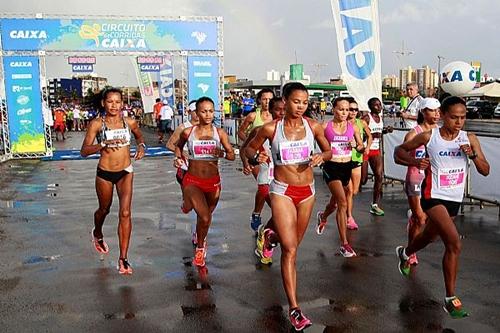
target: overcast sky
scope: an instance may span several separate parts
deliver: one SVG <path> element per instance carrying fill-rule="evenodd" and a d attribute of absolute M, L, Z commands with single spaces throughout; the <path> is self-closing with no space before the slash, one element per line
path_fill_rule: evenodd
<path fill-rule="evenodd" d="M 225 73 L 253 79 L 264 79 L 267 70 L 288 70 L 289 63 L 295 63 L 295 54 L 299 63 L 303 63 L 306 74 L 310 74 L 314 81 L 336 77 L 340 72 L 330 0 L 130 0 L 88 0 L 84 1 L 66 0 L 17 0 L 13 1 L 2 1 L 1 12 L 10 14 L 17 13 L 29 14 L 39 12 L 47 14 L 148 16 L 169 15 L 205 15 L 222 16 L 224 20 L 224 39 Z M 482 72 L 500 78 L 500 39 L 497 35 L 500 31 L 500 0 L 380 0 L 379 5 L 382 63 L 382 74 L 398 74 L 398 68 L 404 65 L 420 66 L 426 64 L 436 69 L 438 54 L 445 57 L 442 65 L 455 60 L 469 61 L 476 60 L 482 62 Z M 403 41 L 407 50 L 415 52 L 412 56 L 399 57 L 393 51 L 401 50 Z M 319 64 L 320 72 L 314 64 Z M 127 75 L 121 74 L 122 79 Z"/>

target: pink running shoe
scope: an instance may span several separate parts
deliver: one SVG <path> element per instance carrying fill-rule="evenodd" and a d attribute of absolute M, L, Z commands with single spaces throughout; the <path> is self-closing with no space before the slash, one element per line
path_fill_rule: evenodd
<path fill-rule="evenodd" d="M 296 331 L 300 331 L 312 325 L 312 322 L 308 318 L 304 316 L 300 308 L 294 308 L 296 309 L 291 309 L 289 312 L 289 316 L 292 326 L 294 327 Z"/>
<path fill-rule="evenodd" d="M 347 229 L 352 230 L 358 230 L 358 226 L 353 217 L 351 216 L 352 217 L 348 217 L 347 222 Z"/>
<path fill-rule="evenodd" d="M 340 252 L 344 258 L 345 257 L 348 258 L 357 256 L 357 255 L 350 245 L 351 244 L 346 243 L 340 247 Z"/>
<path fill-rule="evenodd" d="M 278 245 L 270 241 L 271 237 L 276 233 L 273 230 L 269 229 L 265 229 L 264 232 L 264 238 L 262 256 L 265 258 L 272 258 L 274 248 Z"/>
<path fill-rule="evenodd" d="M 409 256 L 408 263 L 411 265 L 418 265 L 418 260 L 416 254 L 417 253 L 413 253 L 413 254 Z"/>
<path fill-rule="evenodd" d="M 117 268 L 119 272 L 119 274 L 126 275 L 131 275 L 133 272 L 132 268 L 126 258 L 120 258 L 118 262 Z"/>
<path fill-rule="evenodd" d="M 109 252 L 109 248 L 107 244 L 103 239 L 104 238 L 96 238 L 94 234 L 95 228 L 93 228 L 91 232 L 92 244 L 93 242 L 94 247 L 97 252 L 102 254 L 106 254 Z"/>
<path fill-rule="evenodd" d="M 204 247 L 201 248 L 197 247 L 195 251 L 194 259 L 193 260 L 193 264 L 199 267 L 203 267 L 205 266 L 206 248 Z"/>

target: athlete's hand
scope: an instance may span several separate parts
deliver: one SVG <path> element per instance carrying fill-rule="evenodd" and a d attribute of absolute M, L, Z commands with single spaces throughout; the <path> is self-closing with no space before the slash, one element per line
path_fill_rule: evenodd
<path fill-rule="evenodd" d="M 213 156 L 217 158 L 223 158 L 225 156 L 224 152 L 225 154 L 224 150 L 218 147 L 215 147 L 215 148 L 213 152 Z"/>
<path fill-rule="evenodd" d="M 256 162 L 262 163 L 266 163 L 268 161 L 269 157 L 269 155 L 264 151 L 260 151 L 258 155 L 256 160 L 258 161 Z"/>
<path fill-rule="evenodd" d="M 312 155 L 311 160 L 309 164 L 309 166 L 313 167 L 318 166 L 319 166 L 324 163 L 323 156 L 321 153 L 316 154 Z"/>
<path fill-rule="evenodd" d="M 139 160 L 143 158 L 145 155 L 145 150 L 144 146 L 140 145 L 137 148 L 136 152 L 134 156 L 135 161 L 136 160 Z"/>
<path fill-rule="evenodd" d="M 460 148 L 462 152 L 468 156 L 473 155 L 473 151 L 470 145 L 470 144 L 467 143 L 465 144 L 460 145 Z"/>
<path fill-rule="evenodd" d="M 248 175 L 251 174 L 254 167 L 248 164 L 246 165 L 244 165 L 242 171 L 244 175 Z"/>
<path fill-rule="evenodd" d="M 418 169 L 423 170 L 428 168 L 430 164 L 430 162 L 429 158 L 423 158 L 421 159 L 416 159 L 416 165 Z"/>
<path fill-rule="evenodd" d="M 175 158 L 173 164 L 173 165 L 175 168 L 179 168 L 185 164 L 185 162 L 182 158 L 176 157 Z"/>

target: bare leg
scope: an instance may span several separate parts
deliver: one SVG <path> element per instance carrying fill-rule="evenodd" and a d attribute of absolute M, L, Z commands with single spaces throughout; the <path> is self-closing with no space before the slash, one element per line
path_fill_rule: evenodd
<path fill-rule="evenodd" d="M 109 213 L 110 208 L 112 203 L 113 195 L 113 184 L 110 182 L 96 176 L 95 184 L 99 205 L 98 209 L 94 213 L 94 234 L 93 236 L 99 238 L 97 239 L 103 238 L 102 227 L 104 223 L 106 217 Z"/>
<path fill-rule="evenodd" d="M 131 206 L 133 187 L 133 173 L 130 173 L 125 176 L 116 184 L 118 197 L 119 197 L 119 217 L 118 232 L 120 251 L 120 258 L 127 258 L 132 228 L 131 215 Z"/>

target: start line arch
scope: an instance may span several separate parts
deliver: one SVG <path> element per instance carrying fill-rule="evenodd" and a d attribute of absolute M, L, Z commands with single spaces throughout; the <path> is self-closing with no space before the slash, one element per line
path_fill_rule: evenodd
<path fill-rule="evenodd" d="M 47 15 L 41 14 L 21 16 L 0 14 L 0 137 L 3 145 L 0 149 L 0 161 L 10 159 L 52 157 L 52 140 L 50 127 L 45 124 L 43 115 L 44 101 L 48 101 L 47 90 L 41 88 L 47 86 L 46 63 L 46 56 L 60 56 L 82 58 L 93 56 L 120 56 L 139 57 L 146 59 L 181 58 L 180 82 L 183 110 L 189 101 L 206 95 L 214 99 L 216 110 L 216 119 L 221 125 L 223 114 L 222 110 L 223 92 L 223 17 L 205 16 L 148 17 L 92 16 Z M 167 94 L 173 95 L 173 82 L 174 78 L 172 74 L 170 87 L 161 87 L 160 96 Z M 143 66 L 144 72 L 158 66 Z"/>

